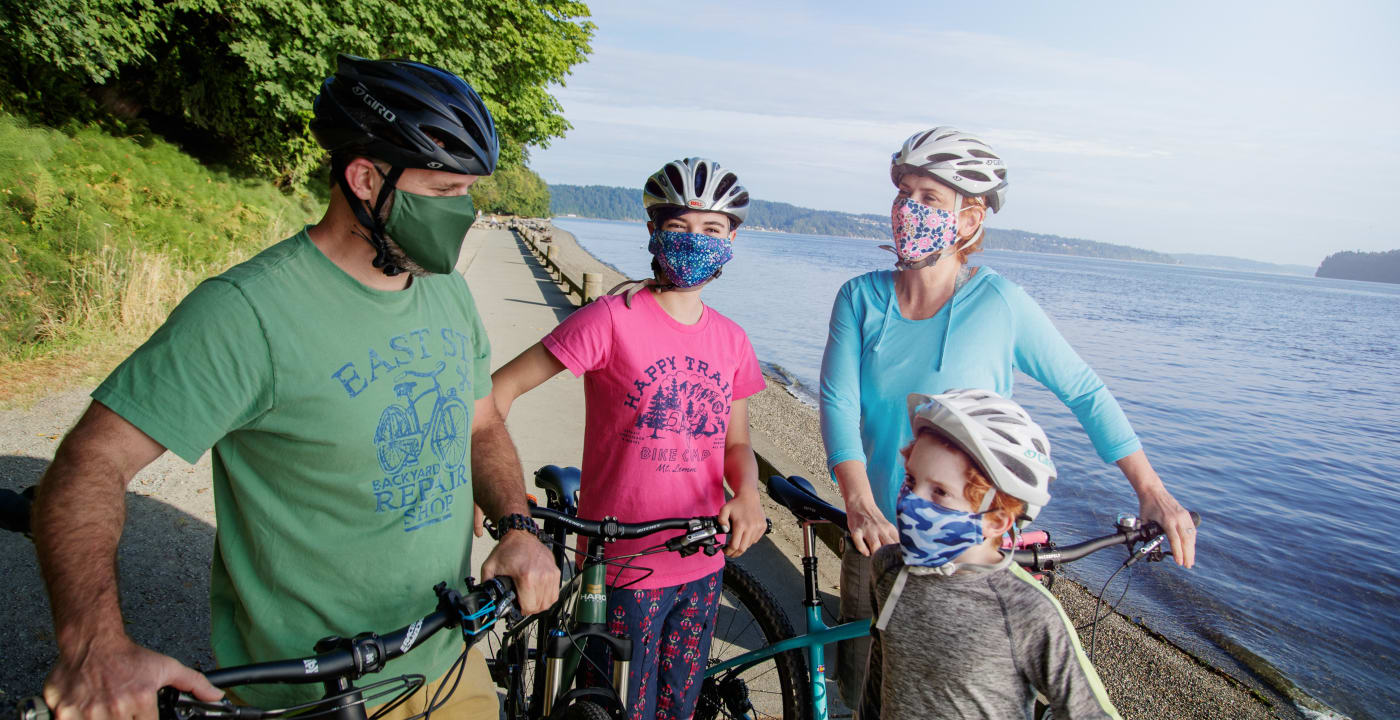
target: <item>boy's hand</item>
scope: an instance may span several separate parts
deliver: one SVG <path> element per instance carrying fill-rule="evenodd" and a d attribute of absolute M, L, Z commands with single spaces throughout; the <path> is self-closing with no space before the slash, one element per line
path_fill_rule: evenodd
<path fill-rule="evenodd" d="M 728 534 L 727 545 L 724 551 L 726 557 L 739 557 L 752 545 L 763 537 L 767 527 L 766 517 L 759 502 L 757 491 L 753 490 L 737 495 L 723 506 L 718 515 L 718 521 Z"/>

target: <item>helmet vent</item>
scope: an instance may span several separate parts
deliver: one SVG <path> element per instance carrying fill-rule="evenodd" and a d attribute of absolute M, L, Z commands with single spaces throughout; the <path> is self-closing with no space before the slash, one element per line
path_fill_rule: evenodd
<path fill-rule="evenodd" d="M 644 187 L 644 192 L 649 195 L 664 198 L 666 194 L 656 181 L 654 178 L 649 178 Z"/>
<path fill-rule="evenodd" d="M 974 416 L 996 415 L 1000 413 L 1000 410 L 993 408 L 985 408 L 976 410 L 970 412 L 969 415 Z"/>
<path fill-rule="evenodd" d="M 948 153 L 937 153 L 926 157 L 927 162 L 934 163 L 938 163 L 955 161 L 959 159 L 959 155 Z"/>
<path fill-rule="evenodd" d="M 695 178 L 695 191 L 697 195 L 703 195 L 708 177 L 708 168 L 706 164 L 700 163 L 696 168 L 694 176 Z"/>
<path fill-rule="evenodd" d="M 959 170 L 957 174 L 962 177 L 980 182 L 990 182 L 991 180 L 988 176 L 980 172 L 965 170 Z"/>
<path fill-rule="evenodd" d="M 737 177 L 732 173 L 725 173 L 720 179 L 712 196 L 718 198 L 722 198 L 727 191 L 737 183 Z"/>
<path fill-rule="evenodd" d="M 1031 440 L 1032 444 L 1035 448 L 1039 452 L 1048 456 L 1049 454 L 1048 448 L 1037 438 L 1032 438 Z"/>
<path fill-rule="evenodd" d="M 727 206 L 734 209 L 747 207 L 749 200 L 749 194 L 746 192 L 742 192 L 733 199 Z"/>
<path fill-rule="evenodd" d="M 1032 487 L 1040 487 L 1038 480 L 1033 473 L 1029 471 L 1019 459 L 993 449 L 993 453 L 998 459 L 1003 466 L 1014 474 L 1021 480 Z"/>
<path fill-rule="evenodd" d="M 1015 446 L 1016 442 L 1015 438 L 1008 433 L 1000 429 L 988 426 L 988 428 L 1011 444 Z"/>
<path fill-rule="evenodd" d="M 969 149 L 968 154 L 979 158 L 994 159 L 998 159 L 995 154 L 983 150 L 975 149 Z"/>
<path fill-rule="evenodd" d="M 674 164 L 668 164 L 664 169 L 665 174 L 668 181 L 672 188 L 679 194 L 684 194 L 686 184 L 679 171 L 674 166 Z"/>

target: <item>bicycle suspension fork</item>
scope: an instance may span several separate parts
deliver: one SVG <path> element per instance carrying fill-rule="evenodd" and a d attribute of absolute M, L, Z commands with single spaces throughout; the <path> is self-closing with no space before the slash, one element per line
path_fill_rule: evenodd
<path fill-rule="evenodd" d="M 628 682 L 632 645 L 630 637 L 616 637 L 608 630 L 607 617 L 606 567 L 603 563 L 603 541 L 591 537 L 581 580 L 579 601 L 576 606 L 576 618 L 564 628 L 557 627 L 551 628 L 545 650 L 545 689 L 542 711 L 547 716 L 552 712 L 554 703 L 563 689 L 573 685 L 579 665 L 583 658 L 580 648 L 592 638 L 610 646 L 613 661 L 612 674 L 612 686 L 617 694 L 619 703 L 625 705 L 628 694 Z"/>

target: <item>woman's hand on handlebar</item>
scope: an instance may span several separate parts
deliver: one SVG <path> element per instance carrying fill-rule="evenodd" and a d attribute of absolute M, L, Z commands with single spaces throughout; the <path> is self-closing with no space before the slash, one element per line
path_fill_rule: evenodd
<path fill-rule="evenodd" d="M 71 656 L 63 653 L 45 682 L 43 697 L 55 720 L 157 720 L 157 690 L 168 685 L 190 693 L 202 701 L 213 702 L 223 698 L 223 692 L 216 688 L 200 673 L 169 657 L 144 648 L 123 636 L 88 643 Z"/>
<path fill-rule="evenodd" d="M 767 527 L 766 517 L 760 505 L 757 488 L 746 488 L 720 508 L 716 521 L 728 534 L 724 554 L 728 557 L 739 557 L 765 534 Z"/>
<path fill-rule="evenodd" d="M 524 530 L 513 530 L 506 533 L 482 565 L 483 581 L 501 575 L 511 577 L 514 581 L 519 608 L 522 613 L 527 615 L 542 612 L 554 604 L 558 597 L 561 575 L 548 548 L 534 536 Z"/>
<path fill-rule="evenodd" d="M 1196 536 L 1196 528 L 1188 511 L 1178 503 L 1165 488 L 1159 486 L 1159 489 L 1145 493 L 1139 498 L 1140 506 L 1140 515 L 1144 520 L 1157 523 L 1165 533 L 1170 544 L 1174 558 L 1181 567 L 1190 568 L 1194 566 L 1194 551 Z"/>

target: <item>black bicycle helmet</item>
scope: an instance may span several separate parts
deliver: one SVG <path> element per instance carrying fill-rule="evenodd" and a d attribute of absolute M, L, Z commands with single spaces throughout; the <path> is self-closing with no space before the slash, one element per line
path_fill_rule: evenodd
<path fill-rule="evenodd" d="M 464 80 L 449 72 L 427 64 L 402 60 L 372 60 L 341 54 L 336 73 L 325 80 L 314 105 L 311 131 L 320 145 L 332 154 L 351 153 L 381 160 L 397 168 L 433 169 L 472 175 L 491 175 L 499 157 L 499 145 L 493 118 L 481 98 Z"/>
<path fill-rule="evenodd" d="M 479 96 L 465 81 L 448 71 L 426 64 L 403 60 L 372 60 L 341 54 L 336 73 L 325 80 L 315 102 L 310 129 L 320 145 L 332 154 L 332 175 L 346 197 L 359 223 L 369 231 L 366 239 L 377 252 L 372 264 L 391 277 L 404 271 L 392 261 L 381 213 L 405 169 L 439 170 L 468 175 L 491 175 L 500 153 L 493 117 Z M 356 201 L 345 177 L 343 164 L 349 155 L 358 155 L 389 163 L 391 167 L 372 208 Z"/>

